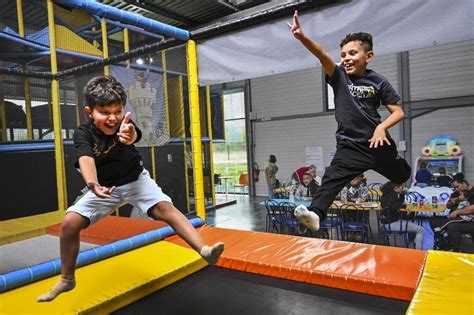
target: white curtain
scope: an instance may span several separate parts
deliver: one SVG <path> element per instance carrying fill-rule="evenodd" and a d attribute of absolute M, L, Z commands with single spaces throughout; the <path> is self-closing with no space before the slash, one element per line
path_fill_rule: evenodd
<path fill-rule="evenodd" d="M 322 44 L 338 63 L 339 59 L 339 42 L 347 33 L 362 31 L 372 33 L 374 40 L 374 51 L 376 55 L 381 55 L 461 41 L 474 38 L 473 22 L 474 0 L 358 0 L 314 10 L 300 14 L 300 22 L 305 33 Z M 254 27 L 197 42 L 198 54 L 199 80 L 201 85 L 223 83 L 293 71 L 316 66 L 318 62 L 292 35 L 287 25 L 293 19 L 290 14 L 287 18 L 265 23 Z"/>

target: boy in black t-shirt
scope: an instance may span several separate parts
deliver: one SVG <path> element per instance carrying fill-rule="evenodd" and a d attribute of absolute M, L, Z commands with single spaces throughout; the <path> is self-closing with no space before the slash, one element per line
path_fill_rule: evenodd
<path fill-rule="evenodd" d="M 340 45 L 341 64 L 337 65 L 325 49 L 304 34 L 299 23 L 297 11 L 293 17 L 293 23 L 289 25 L 294 37 L 299 40 L 306 48 L 318 58 L 326 75 L 326 80 L 334 90 L 335 116 L 338 126 L 336 133 L 337 143 L 337 151 L 322 180 L 321 186 L 308 210 L 305 206 L 300 206 L 295 209 L 295 214 L 302 224 L 314 231 L 319 229 L 319 222 L 324 219 L 328 208 L 344 185 L 359 174 L 372 169 L 396 183 L 404 183 L 410 176 L 410 166 L 398 154 L 395 143 L 386 131 L 403 119 L 404 113 L 400 105 L 401 98 L 390 84 L 387 79 L 374 71 L 367 69 L 367 65 L 373 58 L 374 54 L 372 50 L 372 36 L 367 33 L 350 33 L 342 41 Z M 382 122 L 378 111 L 379 105 L 384 105 L 391 114 Z"/>
<path fill-rule="evenodd" d="M 154 218 L 165 221 L 210 264 L 215 264 L 224 249 L 224 243 L 217 243 L 213 246 L 207 246 L 199 234 L 180 211 L 174 207 L 171 200 L 149 175 L 148 171 L 143 168 L 140 154 L 133 144 L 140 140 L 141 132 L 130 119 L 130 112 L 124 115 L 124 109 L 127 97 L 123 85 L 112 77 L 95 77 L 89 81 L 84 90 L 86 101 L 85 111 L 90 121 L 80 126 L 74 132 L 74 142 L 77 158 L 76 166 L 80 171 L 88 189 L 67 211 L 61 227 L 60 243 L 61 259 L 61 278 L 50 291 L 38 297 L 38 302 L 51 301 L 59 294 L 72 290 L 75 286 L 75 276 L 76 260 L 79 249 L 79 235 L 81 230 L 110 214 L 120 205 L 127 202 Z"/>

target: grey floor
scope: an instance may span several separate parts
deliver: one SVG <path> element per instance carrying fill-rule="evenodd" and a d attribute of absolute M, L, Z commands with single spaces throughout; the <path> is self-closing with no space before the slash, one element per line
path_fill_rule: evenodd
<path fill-rule="evenodd" d="M 43 235 L 41 236 L 0 246 L 0 274 L 2 274 L 38 264 L 48 261 L 57 259 L 60 255 L 59 250 L 59 238 L 51 235 Z M 80 242 L 80 251 L 86 250 L 98 246 L 98 245 Z"/>

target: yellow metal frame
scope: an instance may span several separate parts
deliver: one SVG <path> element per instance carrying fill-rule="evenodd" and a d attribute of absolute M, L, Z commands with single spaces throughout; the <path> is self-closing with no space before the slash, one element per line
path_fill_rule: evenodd
<path fill-rule="evenodd" d="M 189 177 L 187 163 L 187 149 L 186 140 L 185 142 L 186 134 L 185 127 L 184 125 L 181 131 L 181 135 L 180 135 L 183 140 L 183 162 L 184 160 L 183 166 L 185 171 L 185 175 L 186 203 L 186 209 L 188 212 L 190 208 L 189 195 Z M 183 77 L 179 75 L 178 80 L 178 91 L 180 111 L 183 115 L 182 120 L 183 118 L 183 126 L 184 124 L 184 108 L 183 85 Z"/>
<path fill-rule="evenodd" d="M 30 86 L 30 82 L 29 78 L 25 78 L 23 88 L 24 89 L 25 103 L 26 122 L 27 128 L 27 140 L 33 140 L 32 118 L 31 117 L 31 101 Z M 16 0 L 17 8 L 17 19 L 18 23 L 19 35 L 23 39 L 25 36 L 24 24 L 23 15 L 22 0 Z M 22 65 L 22 69 L 26 71 L 27 69 L 26 65 Z"/>
<path fill-rule="evenodd" d="M 102 38 L 102 42 L 103 58 L 107 58 L 109 57 L 108 46 L 107 25 L 105 19 L 101 19 L 101 26 Z M 105 66 L 104 69 L 104 74 L 105 76 L 109 76 L 110 74 L 109 66 Z"/>
<path fill-rule="evenodd" d="M 210 167 L 210 174 L 211 190 L 212 202 L 213 206 L 216 206 L 216 202 L 214 182 L 214 173 L 213 150 L 213 145 L 212 122 L 211 107 L 210 88 L 208 84 L 206 87 L 206 104 L 207 118 L 208 136 L 210 140 L 209 145 L 210 155 L 209 153 Z"/>
<path fill-rule="evenodd" d="M 65 177 L 64 154 L 63 141 L 59 95 L 59 82 L 54 78 L 51 83 L 52 108 L 53 116 L 54 141 L 55 147 L 55 153 L 56 175 L 57 185 L 58 205 L 59 211 L 65 211 L 67 204 L 66 182 Z M 54 9 L 52 0 L 47 0 L 49 35 L 50 47 L 51 73 L 54 74 L 58 73 L 57 64 L 56 45 L 55 36 Z"/>
<path fill-rule="evenodd" d="M 187 41 L 186 48 L 188 75 L 189 104 L 190 108 L 191 137 L 191 141 L 193 157 L 194 191 L 196 214 L 203 219 L 206 219 L 204 192 L 203 176 L 202 157 L 202 150 L 200 118 L 199 99 L 199 91 L 197 65 L 197 57 L 196 44 L 192 39 Z"/>

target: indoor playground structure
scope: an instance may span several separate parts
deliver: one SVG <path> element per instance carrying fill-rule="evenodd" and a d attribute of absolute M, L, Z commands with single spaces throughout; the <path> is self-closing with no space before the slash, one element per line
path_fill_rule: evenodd
<path fill-rule="evenodd" d="M 152 313 L 175 314 L 295 314 L 334 313 L 395 314 L 472 314 L 472 280 L 474 276 L 472 255 L 446 252 L 427 251 L 212 227 L 206 225 L 206 208 L 215 205 L 215 199 L 212 156 L 214 139 L 221 137 L 222 113 L 221 95 L 209 86 L 199 86 L 196 48 L 199 39 L 290 13 L 295 10 L 318 6 L 309 2 L 292 2 L 253 15 L 191 32 L 91 0 L 8 1 L 17 15 L 17 25 L 0 25 L 0 171 L 5 184 L 0 192 L 2 203 L 0 214 L 0 314 L 109 314 Z M 127 106 L 143 133 L 144 140 L 139 148 L 145 167 L 151 171 L 152 176 L 197 229 L 207 243 L 225 242 L 225 250 L 215 268 L 210 266 L 163 222 L 128 217 L 126 207 L 81 232 L 81 250 L 77 262 L 77 287 L 48 303 L 36 303 L 36 297 L 51 288 L 60 274 L 59 239 L 61 221 L 66 210 L 84 186 L 80 175 L 73 167 L 75 158 L 71 131 L 86 118 L 82 114 L 82 89 L 92 76 L 112 74 L 127 87 Z M 461 165 L 461 148 L 447 138 L 430 143 L 430 164 L 450 159 L 437 154 L 458 152 L 453 158 Z M 25 16 L 42 16 L 40 31 L 32 32 Z"/>

